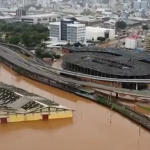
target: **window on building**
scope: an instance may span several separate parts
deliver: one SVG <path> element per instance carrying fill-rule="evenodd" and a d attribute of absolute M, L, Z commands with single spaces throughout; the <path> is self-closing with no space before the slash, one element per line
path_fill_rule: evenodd
<path fill-rule="evenodd" d="M 38 21 L 41 21 L 41 18 L 38 18 Z"/>
<path fill-rule="evenodd" d="M 47 18 L 43 18 L 43 20 L 47 20 Z"/>
<path fill-rule="evenodd" d="M 54 18 L 53 17 L 52 22 L 56 22 L 56 18 Z"/>

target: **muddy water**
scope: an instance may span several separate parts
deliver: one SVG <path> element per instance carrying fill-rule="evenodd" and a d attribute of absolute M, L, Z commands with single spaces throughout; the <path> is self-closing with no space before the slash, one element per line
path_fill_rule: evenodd
<path fill-rule="evenodd" d="M 62 66 L 61 66 L 63 61 L 61 60 L 63 59 L 58 59 L 60 60 L 55 60 L 57 61 L 53 62 L 52 67 L 54 68 L 63 70 Z"/>
<path fill-rule="evenodd" d="M 15 85 L 16 86 L 41 95 L 49 99 L 53 99 L 61 104 L 69 107 L 75 110 L 73 119 L 56 120 L 52 120 L 45 122 L 40 121 L 38 122 L 32 122 L 20 123 L 6 124 L 0 125 L 0 150 L 51 150 L 49 149 L 58 150 L 109 150 L 150 150 L 150 134 L 146 131 L 126 119 L 115 113 L 105 108 L 87 100 L 66 92 L 41 84 L 21 76 L 17 76 L 13 71 L 11 76 L 11 70 L 5 66 L 0 66 L 0 80 L 6 83 Z"/>

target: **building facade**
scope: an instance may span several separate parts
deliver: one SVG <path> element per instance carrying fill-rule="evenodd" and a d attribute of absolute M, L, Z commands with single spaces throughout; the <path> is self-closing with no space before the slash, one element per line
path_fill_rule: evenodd
<path fill-rule="evenodd" d="M 41 7 L 45 8 L 50 7 L 50 0 L 37 0 L 37 4 L 40 5 L 41 5 Z"/>
<path fill-rule="evenodd" d="M 142 1 L 138 0 L 140 1 L 133 1 L 132 4 L 132 8 L 135 9 L 147 9 L 148 7 L 148 2 L 146 1 Z"/>
<path fill-rule="evenodd" d="M 114 39 L 115 37 L 115 29 L 104 28 L 96 27 L 92 27 L 88 26 L 90 27 L 86 27 L 86 36 L 87 40 L 97 40 L 98 37 L 102 37 L 108 39 Z"/>
<path fill-rule="evenodd" d="M 66 20 L 61 20 L 61 22 L 50 23 L 50 37 L 53 38 L 57 38 L 58 40 L 69 41 L 73 43 L 80 42 L 80 43 L 84 43 L 86 40 L 86 29 L 85 24 L 81 24 L 72 20 L 68 19 L 64 19 Z"/>
<path fill-rule="evenodd" d="M 86 40 L 85 30 L 86 30 L 85 24 L 68 24 L 67 27 L 67 41 L 69 41 L 73 43 L 80 42 L 80 43 L 84 43 Z"/>
<path fill-rule="evenodd" d="M 17 9 L 16 12 L 16 16 L 19 17 L 26 16 L 26 10 L 25 10 L 21 8 L 19 9 Z"/>
<path fill-rule="evenodd" d="M 55 23 L 50 23 L 50 37 L 51 37 L 54 38 L 52 37 L 59 39 L 57 40 L 61 40 L 61 26 L 60 22 L 53 22 Z"/>
<path fill-rule="evenodd" d="M 147 34 L 145 38 L 145 49 L 146 51 L 150 51 L 150 34 Z"/>
<path fill-rule="evenodd" d="M 58 14 L 54 14 L 50 13 L 51 14 L 45 14 L 31 15 L 23 16 L 21 17 L 21 21 L 24 22 L 31 24 L 39 24 L 37 23 L 42 24 L 49 25 L 50 22 L 57 22 L 59 18 L 59 15 Z"/>
<path fill-rule="evenodd" d="M 148 7 L 148 2 L 146 1 L 141 1 L 141 8 L 143 9 L 147 9 Z"/>
<path fill-rule="evenodd" d="M 4 4 L 4 0 L 0 0 L 0 8 L 3 8 Z"/>
<path fill-rule="evenodd" d="M 127 37 L 125 40 L 125 48 L 129 49 L 133 49 L 137 48 L 138 44 L 138 37 L 136 36 L 129 36 L 131 37 Z"/>
<path fill-rule="evenodd" d="M 72 24 L 75 22 L 73 20 L 67 19 L 63 19 L 65 20 L 61 20 L 60 24 L 61 22 L 61 40 L 67 40 L 67 24 Z"/>

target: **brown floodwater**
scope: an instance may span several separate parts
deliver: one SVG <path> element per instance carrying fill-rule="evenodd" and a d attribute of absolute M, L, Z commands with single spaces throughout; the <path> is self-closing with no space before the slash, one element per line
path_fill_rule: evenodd
<path fill-rule="evenodd" d="M 127 119 L 114 112 L 88 100 L 82 98 L 61 90 L 39 83 L 18 75 L 12 72 L 12 76 L 10 69 L 2 64 L 0 70 L 0 81 L 19 87 L 26 90 L 40 95 L 47 98 L 52 99 L 61 104 L 71 108 L 75 110 L 73 119 L 52 120 L 46 121 L 28 122 L 16 123 L 4 124 L 0 124 L 0 150 L 50 150 L 50 149 L 57 150 L 150 150 L 150 134 L 145 130 L 141 128 Z"/>

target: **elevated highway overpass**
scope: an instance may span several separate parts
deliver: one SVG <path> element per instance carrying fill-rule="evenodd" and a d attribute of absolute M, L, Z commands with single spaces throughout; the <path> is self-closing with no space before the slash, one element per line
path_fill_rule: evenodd
<path fill-rule="evenodd" d="M 15 70 L 18 69 L 21 71 L 21 74 L 29 78 L 42 82 L 46 84 L 51 85 L 59 83 L 59 85 L 62 84 L 61 90 L 65 90 L 69 92 L 71 86 L 72 87 L 76 90 L 74 92 L 70 91 L 71 92 L 75 94 L 80 90 L 77 89 L 81 87 L 79 86 L 89 86 L 96 90 L 94 91 L 102 90 L 109 91 L 109 92 L 118 94 L 121 93 L 133 96 L 147 98 L 149 101 L 150 95 L 150 93 L 148 92 L 137 91 L 112 87 L 91 82 L 75 80 L 75 79 L 64 77 L 60 75 L 62 70 L 55 69 L 50 67 L 43 62 L 43 61 L 38 59 L 34 56 L 33 55 L 34 61 L 31 61 L 27 60 L 18 53 L 4 46 L 0 45 L 0 62 L 5 64 Z M 149 130 L 149 118 L 130 109 L 128 107 L 126 108 L 122 105 L 118 107 L 118 104 L 117 106 L 111 103 L 106 103 L 110 105 L 110 108 L 120 113 L 139 124 L 140 124 L 144 127 Z M 85 77 L 86 76 L 89 78 L 95 78 L 97 79 L 99 77 L 91 77 L 91 76 L 78 73 L 74 73 L 69 71 L 62 71 L 65 73 L 72 74 L 72 75 Z M 150 80 L 146 79 L 148 80 L 135 80 L 137 81 L 131 80 L 131 82 L 133 82 L 150 83 Z M 112 81 L 117 80 L 119 83 L 120 79 L 115 79 L 108 79 Z M 104 78 L 100 78 L 106 81 L 108 80 Z M 60 73 L 56 73 L 57 70 Z M 125 79 L 121 81 L 124 82 Z M 89 98 L 88 96 L 87 94 L 87 98 Z M 80 96 L 82 96 L 81 93 Z"/>
<path fill-rule="evenodd" d="M 23 58 L 19 55 L 17 56 L 20 57 L 20 60 L 29 65 L 31 65 L 35 67 L 40 68 L 46 71 L 47 72 L 54 74 L 60 75 L 62 74 L 71 75 L 77 77 L 87 78 L 93 80 L 105 81 L 112 82 L 127 83 L 125 82 L 132 83 L 150 83 L 150 79 L 123 79 L 111 78 L 101 77 L 97 76 L 97 77 L 92 75 L 88 75 L 81 73 L 74 72 L 72 71 L 62 70 L 54 68 L 52 68 L 49 64 L 48 66 L 45 62 L 38 58 L 33 54 L 29 51 L 22 47 L 16 45 L 10 44 L 8 44 L 0 43 L 1 44 L 0 48 L 3 49 L 5 49 L 5 51 L 7 51 L 12 54 L 17 55 L 17 50 L 16 53 L 14 52 L 10 49 L 9 48 L 13 48 L 13 50 L 19 49 L 22 53 L 29 55 L 32 59 L 28 60 L 27 60 Z M 35 61 L 30 61 L 33 59 Z M 6 49 L 6 47 L 10 47 L 8 48 Z"/>
<path fill-rule="evenodd" d="M 23 69 L 28 75 L 28 77 L 33 76 L 37 77 L 38 82 L 40 79 L 44 80 L 44 84 L 46 82 L 52 81 L 59 82 L 65 84 L 70 84 L 74 86 L 75 87 L 82 86 L 86 86 L 98 89 L 115 92 L 123 92 L 136 95 L 149 97 L 150 96 L 149 92 L 145 92 L 133 90 L 118 88 L 113 87 L 95 83 L 87 81 L 77 80 L 75 79 L 62 76 L 61 77 L 61 73 L 63 73 L 77 77 L 85 77 L 91 79 L 99 80 L 104 81 L 122 82 L 141 83 L 150 83 L 150 79 L 120 79 L 99 77 L 95 77 L 90 75 L 86 75 L 81 73 L 76 73 L 69 71 L 62 70 L 56 69 L 53 68 L 44 63 L 43 61 L 37 58 L 32 54 L 31 55 L 37 63 L 34 63 L 34 61 L 29 61 L 22 57 L 15 51 L 11 50 L 11 49 L 4 46 L 0 45 L 0 58 L 1 62 L 7 65 L 13 69 L 15 70 L 15 68 L 19 67 L 19 69 Z M 23 51 L 26 52 L 29 54 L 31 53 L 27 51 L 28 50 Z M 20 49 L 24 50 L 23 48 Z"/>

